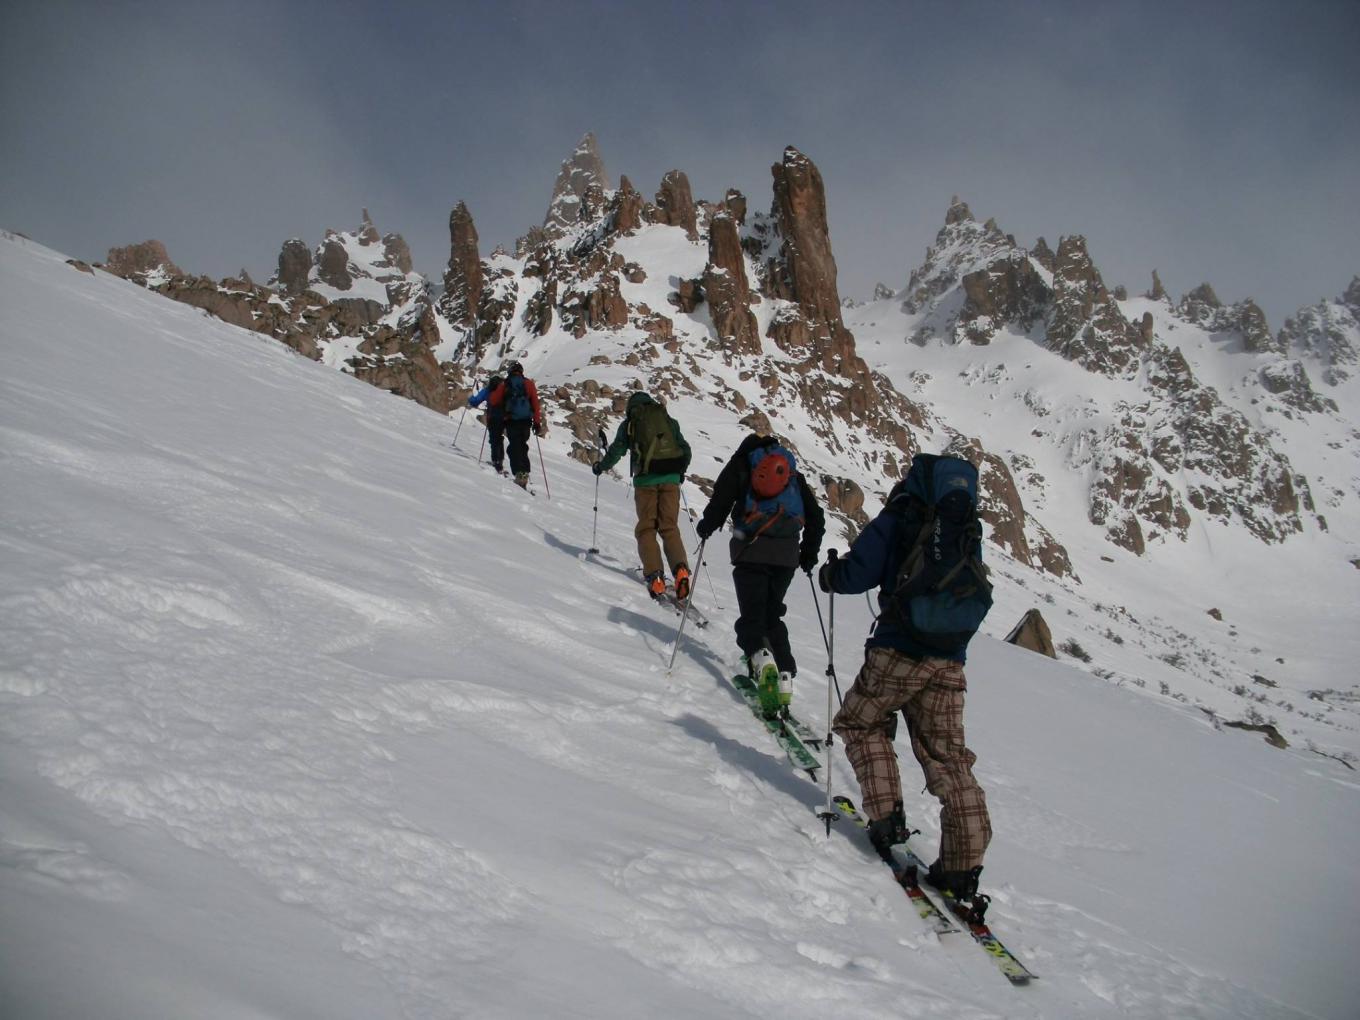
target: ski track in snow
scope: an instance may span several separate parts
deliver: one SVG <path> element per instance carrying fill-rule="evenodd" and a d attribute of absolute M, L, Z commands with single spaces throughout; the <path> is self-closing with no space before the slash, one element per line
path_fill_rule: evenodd
<path fill-rule="evenodd" d="M 1055 761 L 1048 698 L 1108 728 L 1114 703 L 1140 737 L 1166 729 L 1165 753 L 1199 764 L 1184 748 L 1207 738 L 1259 813 L 1301 799 L 1294 758 L 1184 723 L 1182 716 L 982 639 L 968 719 L 998 833 L 988 871 L 997 931 L 1043 978 L 1014 991 L 967 939 L 931 936 L 857 834 L 817 821 L 825 790 L 793 771 L 727 683 L 735 602 L 722 556 L 709 551 L 718 608 L 707 631 L 686 630 L 672 678 L 664 674 L 679 617 L 648 601 L 632 575 L 631 509 L 611 479 L 600 495 L 599 557 L 587 556 L 594 479 L 547 443 L 554 496 L 530 498 L 450 446 L 447 422 L 108 276 L 76 274 L 39 248 L 0 242 L 0 332 L 11 368 L 1 387 L 0 741 L 34 773 L 17 788 L 68 793 L 106 826 L 192 850 L 214 881 L 181 910 L 219 917 L 218 938 L 249 941 L 252 925 L 229 908 L 257 893 L 320 921 L 315 952 L 336 980 L 356 960 L 380 974 L 393 999 L 390 1014 L 419 1017 L 552 1015 L 752 1017 L 1305 1017 L 1345 1000 L 1340 978 L 1307 1009 L 1278 1003 L 1269 988 L 1304 1003 L 1326 960 L 1302 977 L 1257 971 L 1269 955 L 1248 945 L 1241 963 L 1203 948 L 1218 927 L 1268 923 L 1246 903 L 1184 904 L 1153 888 L 1147 911 L 1130 908 L 1126 876 L 1168 867 L 1159 845 L 1199 831 L 1131 796 L 1111 806 L 1081 794 L 1103 752 L 1079 741 Z M 0 806 L 0 890 L 119 905 L 151 899 L 155 878 L 98 846 L 36 825 L 37 799 Z M 825 728 L 824 649 L 802 584 L 789 597 L 802 665 L 797 704 L 815 730 Z M 1342 847 L 1355 835 L 1353 784 L 1309 759 L 1314 811 Z M 109 1016 L 137 1016 L 138 987 L 172 979 L 147 971 L 85 978 L 109 983 Z M 934 808 L 910 759 L 902 767 L 920 848 L 939 838 Z M 59 374 L 48 369 L 54 355 L 23 341 L 54 307 L 70 309 Z M 838 619 L 838 672 L 846 688 L 858 664 L 862 598 Z M 1161 913 L 1213 910 L 1208 920 L 1181 917 L 1176 950 L 1162 948 Z M 1344 896 L 1356 881 L 1319 852 L 1306 861 Z M 188 987 L 226 1014 L 248 1015 L 250 997 Z M 1198 868 L 1221 853 L 1208 835 L 1184 846 Z M 832 786 L 858 794 L 838 746 Z M 1116 739 L 1112 772 L 1140 761 Z M 1162 833 L 1126 835 L 1124 813 Z M 1341 957 L 1321 935 L 1309 951 Z M 326 968 L 296 980 L 327 984 Z M 1012 713 L 1022 734 L 993 721 Z"/>

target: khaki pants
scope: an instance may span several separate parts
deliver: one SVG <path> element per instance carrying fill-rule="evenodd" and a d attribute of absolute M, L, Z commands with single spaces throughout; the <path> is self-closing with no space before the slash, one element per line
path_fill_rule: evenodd
<path fill-rule="evenodd" d="M 916 660 L 892 649 L 877 647 L 867 650 L 865 662 L 834 720 L 833 729 L 844 740 L 847 754 L 861 787 L 864 811 L 871 820 L 887 816 L 901 797 L 900 771 L 889 730 L 899 709 L 907 717 L 913 752 L 924 772 L 928 790 L 941 802 L 941 861 L 944 871 L 964 871 L 981 864 L 992 834 L 985 795 L 971 772 L 977 757 L 965 745 L 963 715 L 966 680 L 961 663 L 935 658 Z"/>
<path fill-rule="evenodd" d="M 686 563 L 686 555 L 678 524 L 680 497 L 678 484 L 664 484 L 652 486 L 636 486 L 634 490 L 637 523 L 635 529 L 638 550 L 645 577 L 663 571 L 662 557 L 656 540 L 659 534 L 672 574 L 678 565 Z"/>

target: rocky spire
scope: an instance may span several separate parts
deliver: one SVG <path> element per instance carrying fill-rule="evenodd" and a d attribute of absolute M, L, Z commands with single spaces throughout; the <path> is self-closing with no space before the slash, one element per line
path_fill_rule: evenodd
<path fill-rule="evenodd" d="M 620 184 L 614 199 L 614 216 L 612 230 L 619 234 L 631 234 L 641 226 L 644 200 L 641 194 L 636 190 L 626 175 L 620 177 Z"/>
<path fill-rule="evenodd" d="M 806 348 L 808 354 L 816 355 L 826 369 L 850 372 L 847 362 L 856 361 L 853 338 L 843 323 L 837 285 L 837 270 L 827 227 L 825 189 L 822 177 L 813 162 L 793 146 L 786 147 L 782 162 L 772 166 L 774 197 L 771 215 L 783 240 L 777 257 L 768 264 L 767 283 L 772 295 L 796 303 L 799 314 L 795 317 L 777 315 L 766 333 L 790 353 Z"/>
<path fill-rule="evenodd" d="M 961 222 L 973 220 L 969 206 L 956 195 L 951 197 L 950 206 L 946 214 L 946 226 Z"/>
<path fill-rule="evenodd" d="M 1152 286 L 1150 290 L 1145 292 L 1144 297 L 1153 300 L 1162 301 L 1169 300 L 1168 295 L 1160 279 L 1158 271 L 1155 268 L 1152 272 Z"/>
<path fill-rule="evenodd" d="M 444 293 L 440 300 L 439 310 L 451 323 L 465 329 L 473 328 L 476 322 L 483 281 L 482 267 L 479 252 L 479 239 L 472 217 L 465 204 L 460 201 L 451 212 L 449 222 L 451 245 L 450 258 L 444 278 Z"/>
<path fill-rule="evenodd" d="M 350 290 L 353 285 L 353 280 L 349 272 L 349 257 L 343 243 L 334 231 L 328 231 L 320 252 L 316 259 L 316 263 L 320 280 L 330 286 L 342 291 Z"/>
<path fill-rule="evenodd" d="M 697 239 L 697 218 L 695 204 L 687 175 L 681 170 L 671 170 L 663 176 L 660 187 L 656 195 L 657 221 L 674 226 L 682 227 L 691 239 Z"/>
<path fill-rule="evenodd" d="M 592 185 L 601 190 L 609 190 L 609 182 L 595 136 L 588 132 L 581 140 L 571 156 L 561 164 L 543 226 L 550 235 L 557 235 L 580 220 L 582 203 Z"/>
<path fill-rule="evenodd" d="M 364 208 L 362 212 L 361 228 L 358 233 L 358 240 L 361 247 L 379 243 L 381 239 L 378 231 L 371 219 L 368 209 Z"/>
<path fill-rule="evenodd" d="M 737 224 L 732 214 L 721 209 L 711 219 L 709 235 L 709 260 L 703 278 L 703 287 L 714 328 L 723 346 L 744 354 L 760 354 L 761 346 L 757 321 L 749 308 L 750 292 Z"/>
<path fill-rule="evenodd" d="M 277 280 L 279 286 L 284 293 L 293 296 L 300 294 L 307 289 L 313 262 L 312 252 L 306 243 L 297 237 L 285 241 L 279 254 Z"/>

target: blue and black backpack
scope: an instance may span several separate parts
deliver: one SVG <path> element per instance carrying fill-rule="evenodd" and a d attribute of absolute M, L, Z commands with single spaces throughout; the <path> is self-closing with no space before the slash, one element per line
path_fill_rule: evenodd
<path fill-rule="evenodd" d="M 531 402 L 528 396 L 524 378 L 522 374 L 517 372 L 508 376 L 505 383 L 505 392 L 502 403 L 505 415 L 508 419 L 520 421 L 532 419 L 533 415 Z"/>
<path fill-rule="evenodd" d="M 981 560 L 982 527 L 977 513 L 978 471 L 970 462 L 953 456 L 917 454 L 906 475 L 889 497 L 888 508 L 902 515 L 905 550 L 893 589 L 882 596 L 880 619 L 886 619 L 924 647 L 949 655 L 964 649 L 992 606 L 992 588 Z"/>
<path fill-rule="evenodd" d="M 804 525 L 804 508 L 797 476 L 795 456 L 779 444 L 753 448 L 747 455 L 750 480 L 744 502 L 738 512 L 740 516 L 737 527 L 749 541 L 763 535 L 773 538 L 797 537 Z"/>

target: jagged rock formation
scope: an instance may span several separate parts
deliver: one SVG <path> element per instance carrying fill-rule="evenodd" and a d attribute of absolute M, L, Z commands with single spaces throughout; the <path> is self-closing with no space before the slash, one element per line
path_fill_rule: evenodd
<path fill-rule="evenodd" d="M 679 170 L 671 170 L 663 176 L 660 187 L 656 195 L 656 210 L 654 216 L 654 222 L 666 224 L 684 229 L 687 236 L 697 240 L 697 213 L 688 178 L 684 172 Z"/>
<path fill-rule="evenodd" d="M 1240 335 L 1245 349 L 1252 352 L 1276 352 L 1281 349 L 1269 331 L 1263 311 L 1250 299 L 1225 307 L 1210 284 L 1206 282 L 1185 295 L 1177 307 L 1177 312 L 1182 319 L 1210 333 L 1235 333 Z"/>
<path fill-rule="evenodd" d="M 432 350 L 439 345 L 439 330 L 423 280 L 411 272 L 409 250 L 398 234 L 379 235 L 365 209 L 361 229 L 349 233 L 328 231 L 322 244 L 313 252 L 299 239 L 286 240 L 279 255 L 279 270 L 270 287 L 256 286 L 246 274 L 218 281 L 181 272 L 170 260 L 158 241 L 111 251 L 107 269 L 173 299 L 200 308 L 232 324 L 276 338 L 309 359 L 322 360 L 332 351 L 348 372 L 442 412 L 451 406 L 451 392 Z"/>
<path fill-rule="evenodd" d="M 1301 310 L 1293 317 L 1287 318 L 1278 338 L 1280 349 L 1292 356 L 1309 359 L 1319 370 L 1322 383 L 1335 388 L 1349 379 L 1360 361 L 1360 276 L 1355 276 L 1342 296 L 1332 301 L 1324 301 Z"/>
<path fill-rule="evenodd" d="M 1060 239 L 1053 275 L 1053 297 L 1046 338 L 1049 348 L 1088 369 L 1110 375 L 1129 375 L 1135 370 L 1148 342 L 1141 330 L 1126 319 L 1104 284 L 1090 257 L 1083 237 L 1072 236 Z"/>
<path fill-rule="evenodd" d="M 543 222 L 543 232 L 548 237 L 561 236 L 562 232 L 585 219 L 585 205 L 592 190 L 601 193 L 609 188 L 608 179 L 595 136 L 589 132 L 582 137 L 571 157 L 563 162 L 553 189 L 551 200 Z"/>
<path fill-rule="evenodd" d="M 380 236 L 366 209 L 357 232 L 328 231 L 316 249 L 295 238 L 284 244 L 270 288 L 242 278 L 216 282 L 179 273 L 161 247 L 137 246 L 109 257 L 126 275 L 428 406 L 446 411 L 482 371 L 544 344 L 581 343 L 579 366 L 554 383 L 552 398 L 588 459 L 595 428 L 621 410 L 632 388 L 645 388 L 664 399 L 685 396 L 728 410 L 745 427 L 781 434 L 820 483 L 834 515 L 851 528 L 864 523 L 915 451 L 947 447 L 980 466 L 988 539 L 1014 562 L 1076 580 L 1068 550 L 1034 515 L 1045 511 L 1044 479 L 1011 448 L 991 448 L 901 392 L 861 359 L 848 319 L 860 309 L 841 299 L 828 225 L 826 185 L 812 160 L 792 146 L 773 167 L 770 212 L 751 212 L 746 197 L 730 188 L 719 202 L 697 201 L 680 170 L 667 173 L 652 205 L 625 178 L 611 191 L 594 137 L 588 134 L 560 170 L 546 221 L 519 240 L 513 256 L 500 249 L 483 259 L 473 218 L 461 202 L 450 215 L 450 259 L 437 307 L 399 235 Z M 1240 524 L 1263 541 L 1276 542 L 1302 530 L 1309 514 L 1323 528 L 1308 481 L 1293 469 L 1260 416 L 1333 413 L 1337 404 L 1313 391 L 1305 365 L 1334 387 L 1347 379 L 1360 349 L 1360 278 L 1337 300 L 1302 311 L 1272 338 L 1258 307 L 1248 301 L 1225 307 L 1206 284 L 1173 307 L 1154 271 L 1152 291 L 1134 299 L 1107 290 L 1081 236 L 1062 237 L 1054 253 L 1041 238 L 1027 251 L 990 219 L 980 225 L 956 197 L 926 258 L 901 291 L 880 284 L 873 304 L 900 309 L 913 342 L 979 345 L 1029 344 L 1021 361 L 1054 353 L 1117 394 L 1032 431 L 1067 450 L 1066 469 L 1087 480 L 1087 518 L 1109 541 L 1138 555 L 1187 537 L 1195 520 Z M 1188 329 L 1249 360 L 1250 376 L 1224 394 L 1202 384 L 1168 337 Z M 1033 386 L 1019 398 L 1041 423 L 1049 400 Z M 1007 375 L 1000 363 L 978 375 L 979 396 Z M 591 377 L 597 366 L 610 368 L 610 385 Z M 1332 487 L 1323 496 L 1333 506 L 1345 496 Z"/>
<path fill-rule="evenodd" d="M 956 334 L 974 344 L 988 344 L 1002 324 L 1014 324 L 1027 331 L 1042 318 L 1048 304 L 1050 293 L 1032 260 L 1012 251 L 985 268 L 963 276 L 961 280 L 965 301 L 959 316 Z"/>
<path fill-rule="evenodd" d="M 613 221 L 612 228 L 614 232 L 623 235 L 631 235 L 642 225 L 644 202 L 642 195 L 634 188 L 627 176 L 621 176 L 619 189 L 615 196 L 612 209 Z"/>
<path fill-rule="evenodd" d="M 761 349 L 758 323 L 750 308 L 751 294 L 736 220 L 727 211 L 720 211 L 711 219 L 709 227 L 709 258 L 702 282 L 703 291 L 708 302 L 714 327 L 720 342 L 733 353 L 757 355 Z"/>
<path fill-rule="evenodd" d="M 163 279 L 167 277 L 183 275 L 182 271 L 170 260 L 163 242 L 154 239 L 120 248 L 113 248 L 109 250 L 104 266 L 108 271 L 124 278 L 146 285 L 151 281 Z"/>
<path fill-rule="evenodd" d="M 476 321 L 483 288 L 483 269 L 479 251 L 479 239 L 472 217 L 464 203 L 460 201 L 450 213 L 449 228 L 451 245 L 448 267 L 444 276 L 444 291 L 439 302 L 439 312 L 452 324 L 464 329 L 472 329 Z"/>
<path fill-rule="evenodd" d="M 976 223 L 968 206 L 955 195 L 946 214 L 945 224 L 938 234 L 934 244 L 928 248 L 922 265 L 913 271 L 904 291 L 903 310 L 912 315 L 920 313 L 933 300 L 956 286 L 966 268 L 989 261 L 989 257 L 1004 251 L 1008 246 L 1005 236 L 993 225 L 990 230 Z"/>
<path fill-rule="evenodd" d="M 1196 512 L 1222 523 L 1239 522 L 1263 541 L 1278 542 L 1300 531 L 1313 503 L 1306 483 L 1272 444 L 1270 433 L 1196 378 L 1180 351 L 1159 340 L 1158 315 L 1171 326 L 1188 323 L 1211 341 L 1256 358 L 1247 387 L 1277 398 L 1270 407 L 1282 415 L 1328 410 L 1328 402 L 1314 394 L 1302 364 L 1281 353 L 1321 332 L 1313 324 L 1279 340 L 1272 339 L 1258 307 L 1248 300 L 1225 308 L 1208 285 L 1197 288 L 1173 309 L 1155 272 L 1152 291 L 1132 303 L 1139 309 L 1132 321 L 1104 284 L 1081 236 L 1062 237 L 1055 254 L 1041 240 L 1027 252 L 991 221 L 979 227 L 966 204 L 955 198 L 924 264 L 913 271 L 900 307 L 912 342 L 991 344 L 1001 336 L 1030 339 L 1086 370 L 1115 382 L 1144 383 L 1103 413 L 1091 405 L 1080 416 L 1104 419 L 1091 427 L 1066 426 L 1062 434 L 1072 468 L 1089 475 L 1088 519 L 1113 543 L 1142 556 L 1152 542 L 1184 541 Z M 996 541 L 1022 561 L 1032 556 L 1005 510 L 1009 489 L 1000 470 L 994 470 Z M 1039 414 L 1047 414 L 1042 400 L 1032 403 Z M 1027 521 L 1025 537 L 1037 534 Z"/>
<path fill-rule="evenodd" d="M 782 161 L 770 167 L 775 186 L 769 229 L 765 230 L 763 294 L 788 303 L 777 310 L 765 334 L 787 353 L 819 364 L 825 371 L 853 378 L 868 372 L 856 356 L 853 338 L 844 325 L 837 285 L 837 270 L 827 226 L 825 187 L 819 170 L 803 153 L 791 146 L 786 147 Z"/>

